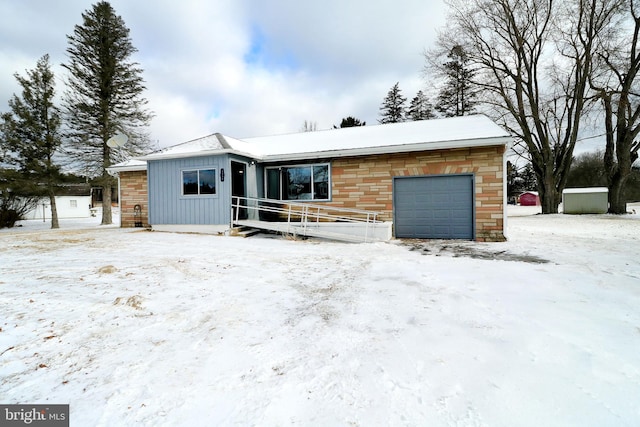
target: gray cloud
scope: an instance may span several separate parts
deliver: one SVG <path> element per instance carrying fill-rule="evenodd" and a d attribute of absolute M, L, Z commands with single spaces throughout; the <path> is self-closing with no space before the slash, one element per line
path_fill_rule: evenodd
<path fill-rule="evenodd" d="M 319 129 L 328 128 L 350 114 L 375 125 L 380 104 L 389 89 L 398 81 L 408 99 L 424 86 L 420 73 L 423 62 L 421 51 L 435 39 L 436 30 L 444 25 L 444 4 L 440 1 L 403 0 L 396 2 L 342 1 L 304 2 L 289 0 L 267 1 L 141 0 L 112 0 L 111 4 L 130 29 L 133 43 L 138 50 L 134 59 L 144 68 L 149 108 L 157 113 L 150 130 L 152 138 L 164 146 L 216 132 L 240 137 L 299 131 L 305 119 L 317 122 Z M 64 91 L 62 63 L 66 61 L 67 35 L 82 21 L 81 14 L 95 2 L 76 0 L 53 2 L 46 0 L 0 0 L 0 15 L 4 24 L 0 27 L 0 111 L 6 110 L 8 98 L 19 89 L 12 74 L 33 68 L 38 58 L 49 52 L 59 82 L 58 93 Z"/>

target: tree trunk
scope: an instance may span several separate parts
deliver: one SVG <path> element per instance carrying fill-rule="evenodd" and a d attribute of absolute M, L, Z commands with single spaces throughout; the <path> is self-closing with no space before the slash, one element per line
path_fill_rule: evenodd
<path fill-rule="evenodd" d="M 57 209 L 55 195 L 51 193 L 50 192 L 49 196 L 51 211 L 51 228 L 54 229 L 58 229 L 59 227 L 59 223 Z"/>
<path fill-rule="evenodd" d="M 612 214 L 626 214 L 627 212 L 626 200 L 624 196 L 624 191 L 625 185 L 628 175 L 623 175 L 620 173 L 616 173 L 612 178 L 609 185 L 609 194 L 608 192 L 609 207 L 608 212 Z"/>
<path fill-rule="evenodd" d="M 545 174 L 541 183 L 539 183 L 539 196 L 542 209 L 542 214 L 554 214 L 558 213 L 559 198 L 557 193 L 555 180 L 552 168 L 546 168 Z"/>
<path fill-rule="evenodd" d="M 112 197 L 111 184 L 106 179 L 103 188 L 102 214 L 102 220 L 101 225 L 108 225 L 112 224 L 112 208 L 111 210 Z"/>

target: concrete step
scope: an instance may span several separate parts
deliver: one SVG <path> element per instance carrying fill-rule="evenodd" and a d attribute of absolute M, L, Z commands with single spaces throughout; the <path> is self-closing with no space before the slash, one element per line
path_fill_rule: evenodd
<path fill-rule="evenodd" d="M 247 238 L 257 234 L 261 232 L 262 231 L 254 228 L 243 226 L 239 226 L 241 227 L 234 227 L 230 229 L 230 233 L 229 234 L 230 236 Z"/>

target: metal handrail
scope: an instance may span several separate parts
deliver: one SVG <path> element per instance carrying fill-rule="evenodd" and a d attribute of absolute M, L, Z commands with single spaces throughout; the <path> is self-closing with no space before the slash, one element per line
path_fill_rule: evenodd
<path fill-rule="evenodd" d="M 314 222 L 318 224 L 323 220 L 330 222 L 365 223 L 365 232 L 364 241 L 367 242 L 369 235 L 369 225 L 383 223 L 384 221 L 378 220 L 378 212 L 307 203 L 296 202 L 259 198 L 232 196 L 232 222 L 231 227 L 235 223 L 237 224 L 240 220 L 239 216 L 242 209 L 286 215 L 287 228 L 291 233 L 291 227 L 294 219 L 300 219 L 294 222 L 302 228 L 303 233 L 306 233 L 308 222 Z M 329 212 L 335 212 L 338 214 L 333 214 Z M 273 205 L 281 205 L 281 207 Z"/>

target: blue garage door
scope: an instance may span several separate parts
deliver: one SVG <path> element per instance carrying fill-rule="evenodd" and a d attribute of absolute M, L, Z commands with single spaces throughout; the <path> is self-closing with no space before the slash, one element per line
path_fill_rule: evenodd
<path fill-rule="evenodd" d="M 394 225 L 396 237 L 401 238 L 465 239 L 474 239 L 474 211 L 473 207 L 474 199 L 474 180 L 473 175 L 436 175 L 438 176 L 396 177 L 394 181 L 393 195 L 394 203 Z"/>

